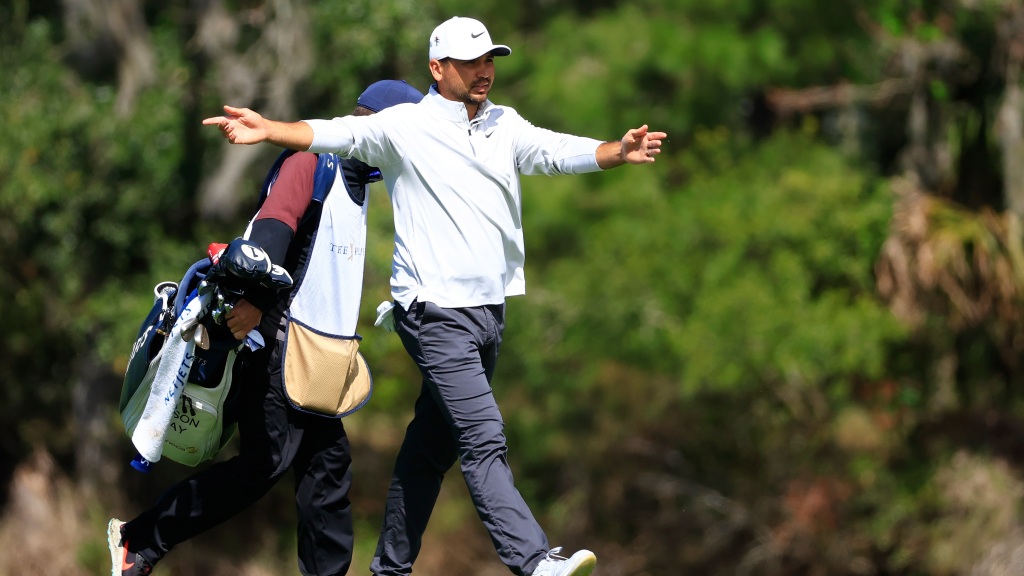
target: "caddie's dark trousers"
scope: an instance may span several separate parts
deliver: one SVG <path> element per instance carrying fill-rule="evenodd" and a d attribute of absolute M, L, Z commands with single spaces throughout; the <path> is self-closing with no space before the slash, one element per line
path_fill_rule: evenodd
<path fill-rule="evenodd" d="M 352 476 L 349 443 L 340 419 L 333 419 L 299 412 L 291 407 L 281 387 L 279 342 L 272 355 L 260 350 L 235 376 L 232 386 L 241 386 L 239 402 L 239 455 L 212 465 L 168 489 L 154 506 L 126 524 L 125 531 L 131 549 L 154 563 L 175 546 L 228 519 L 261 498 L 289 468 L 294 472 L 299 568 L 304 575 L 341 575 L 347 572 L 351 563 L 353 532 L 349 494 Z"/>
<path fill-rule="evenodd" d="M 507 450 L 503 422 L 490 385 L 498 356 L 504 324 L 504 305 L 451 309 L 441 308 L 431 303 L 414 302 L 408 311 L 395 307 L 396 332 L 423 375 L 422 389 L 397 459 L 388 493 L 382 531 L 371 570 L 375 575 L 394 576 L 410 574 L 446 471 L 459 459 L 470 495 L 500 558 L 517 575 L 530 575 L 548 549 L 548 540 L 515 486 L 506 456 Z"/>

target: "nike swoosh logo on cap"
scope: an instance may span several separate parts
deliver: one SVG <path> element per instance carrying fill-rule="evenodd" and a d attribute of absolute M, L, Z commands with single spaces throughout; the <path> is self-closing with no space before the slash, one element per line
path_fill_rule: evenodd
<path fill-rule="evenodd" d="M 473 34 L 471 32 L 471 37 L 475 39 L 483 35 L 486 32 L 479 32 L 481 33 Z"/>

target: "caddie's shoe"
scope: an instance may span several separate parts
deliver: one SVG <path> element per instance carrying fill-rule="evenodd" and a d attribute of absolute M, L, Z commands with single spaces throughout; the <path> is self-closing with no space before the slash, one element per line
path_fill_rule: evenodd
<path fill-rule="evenodd" d="M 111 555 L 112 567 L 111 576 L 143 576 L 150 575 L 153 569 L 152 565 L 143 559 L 138 553 L 130 552 L 128 548 L 128 542 L 123 536 L 123 522 L 113 517 L 108 523 L 107 532 L 108 547 Z"/>
<path fill-rule="evenodd" d="M 561 547 L 556 547 L 549 551 L 534 570 L 531 576 L 589 576 L 595 568 L 596 562 L 596 557 L 594 553 L 588 550 L 582 550 L 578 551 L 568 558 L 557 555 L 561 552 Z"/>

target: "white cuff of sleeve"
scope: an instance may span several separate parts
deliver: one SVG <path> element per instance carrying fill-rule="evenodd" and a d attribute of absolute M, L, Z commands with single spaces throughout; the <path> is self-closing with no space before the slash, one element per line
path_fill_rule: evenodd
<path fill-rule="evenodd" d="M 586 138 L 578 138 L 569 156 L 560 161 L 560 168 L 563 173 L 570 174 L 579 174 L 600 171 L 601 169 L 597 161 L 597 148 L 603 143 L 599 140 Z"/>

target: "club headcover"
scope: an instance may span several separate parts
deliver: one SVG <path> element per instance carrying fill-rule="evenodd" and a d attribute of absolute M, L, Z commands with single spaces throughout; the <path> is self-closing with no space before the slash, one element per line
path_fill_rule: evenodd
<path fill-rule="evenodd" d="M 269 276 L 261 280 L 261 284 L 270 289 L 280 290 L 290 288 L 293 284 L 293 280 L 288 272 L 282 267 L 276 264 L 272 264 Z"/>
<path fill-rule="evenodd" d="M 211 264 L 217 264 L 219 258 L 227 248 L 228 244 L 222 243 L 210 243 L 208 246 L 207 252 L 211 262 Z"/>
<path fill-rule="evenodd" d="M 278 265 L 273 264 L 267 254 L 258 244 L 242 238 L 237 238 L 228 244 L 209 271 L 209 278 L 230 280 L 235 279 L 257 283 L 267 288 L 278 290 L 292 287 L 293 282 L 288 272 Z"/>

